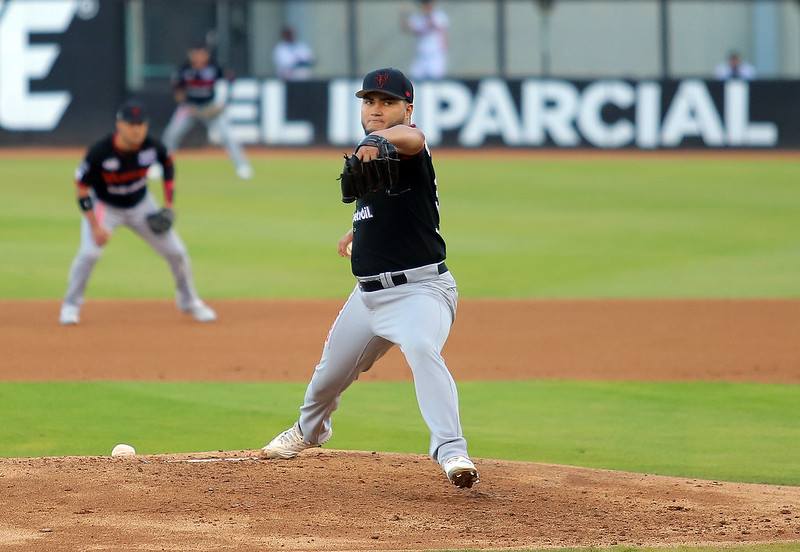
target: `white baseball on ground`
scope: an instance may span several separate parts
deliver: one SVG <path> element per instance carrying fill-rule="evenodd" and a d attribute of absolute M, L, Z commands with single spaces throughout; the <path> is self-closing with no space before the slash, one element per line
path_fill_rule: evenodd
<path fill-rule="evenodd" d="M 136 454 L 135 448 L 129 445 L 121 443 L 117 445 L 112 449 L 111 456 L 132 456 Z"/>

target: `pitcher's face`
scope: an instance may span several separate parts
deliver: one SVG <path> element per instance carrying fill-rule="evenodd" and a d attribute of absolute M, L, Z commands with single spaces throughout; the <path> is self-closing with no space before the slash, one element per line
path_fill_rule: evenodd
<path fill-rule="evenodd" d="M 377 130 L 382 130 L 403 124 L 410 124 L 411 116 L 413 109 L 413 105 L 404 100 L 399 99 L 379 92 L 369 92 L 362 98 L 361 113 L 361 122 L 367 134 Z"/>

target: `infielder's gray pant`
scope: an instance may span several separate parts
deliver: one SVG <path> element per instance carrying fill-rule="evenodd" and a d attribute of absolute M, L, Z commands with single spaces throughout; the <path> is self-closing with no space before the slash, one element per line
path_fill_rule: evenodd
<path fill-rule="evenodd" d="M 170 266 L 176 285 L 176 300 L 179 309 L 187 308 L 199 297 L 194 287 L 189 259 L 186 247 L 175 230 L 171 229 L 163 234 L 156 234 L 150 229 L 145 220 L 147 215 L 158 210 L 158 204 L 149 192 L 135 207 L 127 209 L 116 208 L 94 198 L 95 214 L 103 227 L 111 233 L 120 225 L 128 226 L 141 237 L 162 257 L 166 259 Z M 82 217 L 81 228 L 81 241 L 79 250 L 71 265 L 67 289 L 63 303 L 80 307 L 84 302 L 84 293 L 95 264 L 103 254 L 103 248 L 97 245 L 92 235 L 91 226 L 86 217 Z"/>
<path fill-rule="evenodd" d="M 187 104 L 181 104 L 176 109 L 163 133 L 162 141 L 170 153 L 177 150 L 181 141 L 198 120 L 207 128 L 208 132 L 218 134 L 225 149 L 236 168 L 248 165 L 248 161 L 240 144 L 233 139 L 224 111 L 220 112 L 214 110 L 214 106 L 198 107 Z"/>
<path fill-rule="evenodd" d="M 315 443 L 331 427 L 331 415 L 337 408 L 342 394 L 362 373 L 367 370 L 395 344 L 399 346 L 412 370 L 418 404 L 422 415 L 430 431 L 430 456 L 439 463 L 455 455 L 467 456 L 467 444 L 460 425 L 457 388 L 441 354 L 455 316 L 458 295 L 455 280 L 449 272 L 433 279 L 365 293 L 357 285 L 334 322 L 324 346 L 322 357 L 307 388 L 299 422 L 306 442 Z"/>

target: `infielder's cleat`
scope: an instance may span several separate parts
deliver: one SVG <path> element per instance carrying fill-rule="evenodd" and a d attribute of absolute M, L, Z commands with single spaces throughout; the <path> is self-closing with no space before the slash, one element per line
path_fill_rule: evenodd
<path fill-rule="evenodd" d="M 242 165 L 236 168 L 236 172 L 238 177 L 243 180 L 248 180 L 252 178 L 254 174 L 253 168 L 249 165 Z"/>
<path fill-rule="evenodd" d="M 61 309 L 59 319 L 59 323 L 62 325 L 75 325 L 79 323 L 80 319 L 80 308 L 74 305 L 64 304 Z"/>
<path fill-rule="evenodd" d="M 298 453 L 309 448 L 319 447 L 330 439 L 332 435 L 332 429 L 321 436 L 319 444 L 310 444 L 305 442 L 301 431 L 299 427 L 299 422 L 296 422 L 292 427 L 284 431 L 274 438 L 269 444 L 262 448 L 261 458 L 279 459 L 290 459 L 296 457 Z"/>
<path fill-rule="evenodd" d="M 216 312 L 202 301 L 198 299 L 188 306 L 186 307 L 180 307 L 183 312 L 192 314 L 196 321 L 201 322 L 211 322 L 216 320 L 217 318 Z"/>
<path fill-rule="evenodd" d="M 442 467 L 451 483 L 460 488 L 471 488 L 473 484 L 480 481 L 476 467 L 469 458 L 462 456 L 456 456 L 447 459 L 442 463 Z"/>

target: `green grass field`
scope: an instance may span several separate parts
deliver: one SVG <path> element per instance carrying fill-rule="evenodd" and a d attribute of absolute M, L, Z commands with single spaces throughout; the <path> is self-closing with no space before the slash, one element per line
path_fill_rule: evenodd
<path fill-rule="evenodd" d="M 643 383 L 544 381 L 464 382 L 459 384 L 463 424 L 472 456 L 581 466 L 697 478 L 800 486 L 800 393 L 797 386 L 696 383 Z M 107 455 L 118 442 L 131 443 L 142 454 L 257 449 L 295 421 L 306 385 L 298 383 L 168 383 L 94 382 L 90 383 L 2 383 L 0 389 L 4 423 L 0 428 L 1 456 Z M 330 446 L 339 449 L 391 451 L 426 454 L 429 436 L 417 408 L 412 383 L 356 383 L 343 398 L 343 407 L 334 414 L 335 436 Z"/>
<path fill-rule="evenodd" d="M 800 199 L 797 162 L 787 160 L 579 160 L 537 161 L 533 152 L 530 160 L 496 162 L 444 159 L 437 163 L 441 202 L 442 232 L 448 243 L 448 264 L 457 278 L 462 297 L 800 297 Z M 326 159 L 255 160 L 256 178 L 247 182 L 237 180 L 227 160 L 216 158 L 179 162 L 176 199 L 177 226 L 192 255 L 198 287 L 205 297 L 341 297 L 352 283 L 346 262 L 336 255 L 336 241 L 349 227 L 352 207 L 340 202 L 337 180 L 341 157 Z M 37 161 L 2 159 L 0 163 L 4 201 L 0 205 L 0 298 L 58 298 L 63 292 L 68 266 L 78 246 L 78 214 L 71 177 L 78 159 Z M 173 289 L 164 263 L 125 228 L 113 238 L 90 284 L 89 297 L 171 297 Z"/>
<path fill-rule="evenodd" d="M 448 263 L 459 282 L 462 297 L 513 298 L 800 298 L 800 199 L 797 162 L 791 160 L 721 159 L 581 159 L 539 160 L 533 151 L 528 159 L 493 162 L 478 158 L 437 160 L 443 234 L 448 244 Z M 800 386 L 704 383 L 664 384 L 525 381 L 459 384 L 463 421 L 473 456 L 544 462 L 723 480 L 800 485 Z M 237 181 L 227 160 L 218 157 L 178 161 L 177 226 L 191 252 L 198 289 L 207 298 L 345 297 L 353 285 L 346 262 L 335 253 L 337 239 L 348 229 L 353 207 L 340 203 L 337 180 L 342 158 L 335 154 L 328 159 L 255 159 L 256 179 Z M 132 441 L 142 453 L 254 448 L 295 419 L 304 384 L 0 383 L 0 456 L 107 454 L 116 442 Z M 0 159 L 0 236 L 0 299 L 57 299 L 63 294 L 69 264 L 78 246 L 78 214 L 71 177 L 79 159 Z M 426 452 L 427 434 L 408 384 L 360 383 L 349 390 L 336 416 L 336 448 Z M 90 283 L 88 298 L 171 298 L 171 278 L 165 264 L 126 229 L 114 236 Z M 736 548 L 748 552 L 800 550 L 800 545 Z M 618 552 L 648 549 L 621 547 Z M 115 408 L 126 405 L 124 417 Z"/>

